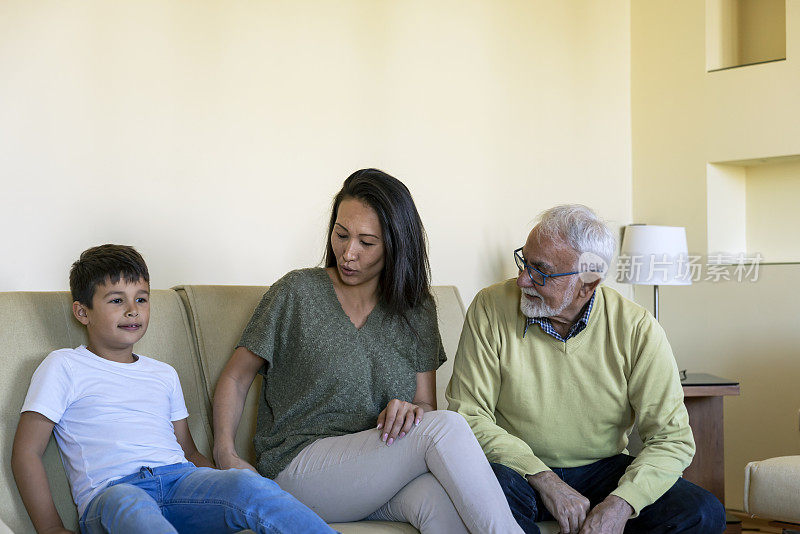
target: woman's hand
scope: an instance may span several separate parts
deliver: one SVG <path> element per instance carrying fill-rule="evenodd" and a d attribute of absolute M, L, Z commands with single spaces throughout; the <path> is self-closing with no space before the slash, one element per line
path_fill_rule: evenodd
<path fill-rule="evenodd" d="M 258 473 L 256 469 L 250 464 L 241 458 L 234 452 L 214 451 L 214 459 L 218 468 L 223 470 L 232 468 L 243 469 L 247 469 L 252 471 Z"/>
<path fill-rule="evenodd" d="M 392 399 L 384 410 L 379 415 L 377 421 L 377 428 L 381 433 L 381 440 L 386 442 L 387 446 L 391 445 L 395 440 L 403 437 L 415 426 L 419 424 L 422 419 L 424 412 L 424 407 L 397 399 Z"/>

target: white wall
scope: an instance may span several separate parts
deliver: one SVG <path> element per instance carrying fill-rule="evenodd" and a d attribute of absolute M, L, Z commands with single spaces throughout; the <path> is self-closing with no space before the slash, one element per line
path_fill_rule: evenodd
<path fill-rule="evenodd" d="M 150 264 L 153 288 L 183 283 L 269 284 L 287 270 L 320 262 L 330 200 L 348 173 L 365 166 L 378 166 L 402 179 L 414 194 L 429 234 L 434 283 L 457 285 L 467 303 L 479 288 L 514 273 L 511 251 L 523 242 L 535 213 L 559 202 L 585 202 L 613 221 L 627 224 L 631 213 L 629 45 L 629 1 L 383 1 L 145 2 L 0 1 L 0 229 L 0 290 L 65 290 L 68 267 L 83 249 L 106 241 L 136 245 Z"/>

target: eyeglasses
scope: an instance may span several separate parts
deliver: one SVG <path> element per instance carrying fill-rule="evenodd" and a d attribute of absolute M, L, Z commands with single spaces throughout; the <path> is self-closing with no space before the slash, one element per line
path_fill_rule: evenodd
<path fill-rule="evenodd" d="M 522 247 L 514 250 L 514 258 L 519 271 L 526 271 L 529 276 L 533 284 L 540 286 L 544 286 L 547 278 L 552 278 L 571 275 L 578 274 L 578 271 L 551 274 L 547 274 L 536 268 L 526 263 L 522 255 Z"/>

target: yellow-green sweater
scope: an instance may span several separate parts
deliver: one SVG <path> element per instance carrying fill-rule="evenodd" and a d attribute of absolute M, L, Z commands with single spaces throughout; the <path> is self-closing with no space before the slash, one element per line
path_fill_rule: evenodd
<path fill-rule="evenodd" d="M 525 319 L 519 310 L 520 292 L 514 279 L 483 289 L 469 307 L 454 363 L 453 375 L 446 392 L 449 408 L 465 416 L 490 462 L 502 463 L 524 476 L 556 467 L 582 466 L 626 451 L 628 434 L 638 414 L 638 427 L 644 446 L 611 493 L 628 501 L 636 513 L 656 500 L 674 484 L 691 461 L 695 449 L 675 360 L 663 330 L 650 313 L 610 288 L 599 285 L 586 329 L 562 343 L 532 324 L 523 338 Z"/>

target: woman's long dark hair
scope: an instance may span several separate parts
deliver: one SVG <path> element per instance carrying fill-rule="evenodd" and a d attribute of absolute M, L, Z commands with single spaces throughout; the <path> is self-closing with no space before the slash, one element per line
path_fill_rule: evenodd
<path fill-rule="evenodd" d="M 384 248 L 384 267 L 379 279 L 379 293 L 390 313 L 408 319 L 406 315 L 409 310 L 432 299 L 430 291 L 430 270 L 427 252 L 425 230 L 409 190 L 402 182 L 386 173 L 376 169 L 362 169 L 350 175 L 334 198 L 329 226 L 325 262 L 325 267 L 337 267 L 336 258 L 330 241 L 341 202 L 348 198 L 355 198 L 370 206 L 377 214 L 383 234 Z"/>

